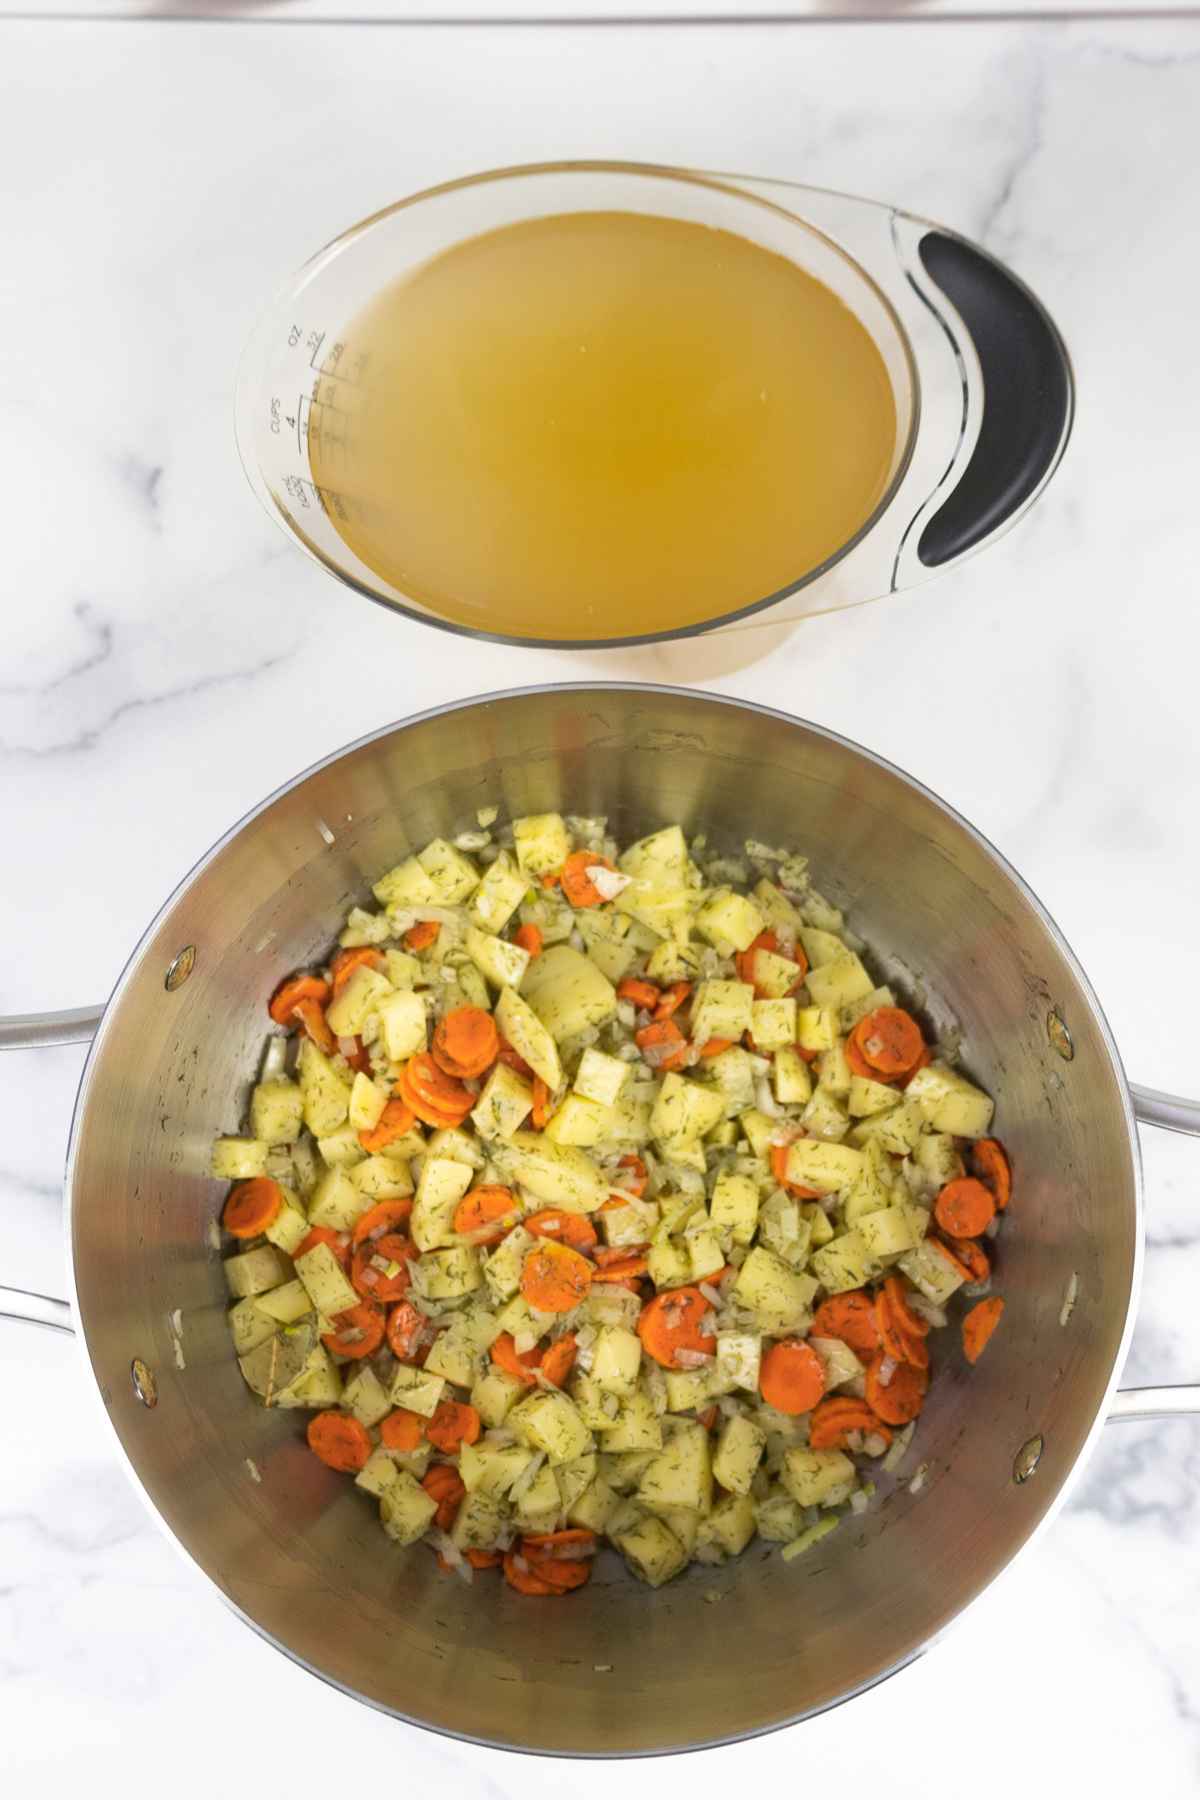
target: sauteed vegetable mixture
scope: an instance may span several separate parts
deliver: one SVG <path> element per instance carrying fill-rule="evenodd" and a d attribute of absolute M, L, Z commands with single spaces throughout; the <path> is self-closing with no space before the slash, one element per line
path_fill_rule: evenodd
<path fill-rule="evenodd" d="M 495 1565 L 521 1594 L 558 1596 L 587 1582 L 602 1539 L 654 1587 L 688 1566 L 737 1556 L 756 1534 L 797 1555 L 870 1500 L 876 1468 L 896 1466 L 924 1402 L 948 1305 L 962 1293 L 961 1347 L 974 1363 L 1000 1320 L 1004 1301 L 991 1293 L 991 1240 L 1012 1193 L 1009 1157 L 990 1131 L 994 1105 L 869 971 L 869 957 L 795 855 L 750 842 L 738 858 L 720 858 L 672 824 L 619 852 L 602 819 L 535 815 L 493 832 L 494 810 L 454 842 L 436 839 L 375 882 L 376 911 L 353 908 L 328 966 L 288 976 L 270 999 L 271 1035 L 245 1135 L 217 1139 L 211 1172 L 233 1184 L 223 1208 L 233 1340 L 246 1383 L 266 1406 L 307 1409 L 311 1451 L 375 1499 L 384 1530 L 402 1546 L 423 1540 L 464 1577 Z"/>

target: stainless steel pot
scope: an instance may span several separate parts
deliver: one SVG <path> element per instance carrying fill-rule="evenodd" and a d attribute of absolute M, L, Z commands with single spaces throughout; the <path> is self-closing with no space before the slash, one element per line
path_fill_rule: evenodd
<path fill-rule="evenodd" d="M 151 924 L 102 1015 L 11 1022 L 8 1045 L 76 1039 L 99 1023 L 79 1092 L 65 1176 L 75 1315 L 106 1412 L 135 1479 L 175 1540 L 248 1623 L 295 1660 L 344 1690 L 401 1718 L 491 1745 L 587 1755 L 644 1754 L 728 1741 L 796 1721 L 862 1691 L 911 1660 L 1003 1569 L 1056 1507 L 1105 1419 L 1198 1409 L 1198 1388 L 1113 1393 L 1131 1328 L 1143 1243 L 1136 1118 L 1200 1132 L 1200 1105 L 1130 1090 L 1098 1004 L 1062 936 L 1020 878 L 966 822 L 905 775 L 836 735 L 761 707 L 669 688 L 559 686 L 509 693 L 434 711 L 365 739 L 282 789 L 215 846 Z M 902 1484 L 802 1561 L 788 1566 L 763 1545 L 723 1570 L 701 1569 L 652 1594 L 607 1558 L 590 1587 L 556 1607 L 534 1606 L 500 1583 L 444 1580 L 427 1554 L 390 1551 L 361 1496 L 307 1453 L 293 1415 L 262 1412 L 243 1388 L 224 1325 L 227 1300 L 212 1225 L 221 1195 L 206 1173 L 211 1137 L 240 1121 L 277 975 L 322 953 L 332 926 L 380 870 L 435 834 L 459 831 L 488 803 L 508 815 L 553 808 L 605 812 L 625 839 L 671 819 L 736 847 L 746 836 L 801 844 L 901 992 L 922 983 L 962 1025 L 965 1066 L 999 1095 L 999 1127 L 1017 1166 L 1017 1195 L 999 1266 L 1009 1313 L 986 1358 L 972 1372 L 946 1352 L 919 1430 L 929 1481 L 917 1497 Z M 62 1304 L 9 1296 L 7 1312 L 64 1323 Z M 180 1367 L 170 1322 L 182 1312 Z"/>

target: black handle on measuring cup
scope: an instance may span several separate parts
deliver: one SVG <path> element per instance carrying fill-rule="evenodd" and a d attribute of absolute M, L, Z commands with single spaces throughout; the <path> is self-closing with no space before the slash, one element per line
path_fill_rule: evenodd
<path fill-rule="evenodd" d="M 965 239 L 932 230 L 922 238 L 918 251 L 927 273 L 957 309 L 973 341 L 983 375 L 984 403 L 979 437 L 964 474 L 945 503 L 925 526 L 917 546 L 920 561 L 930 567 L 942 565 L 973 547 L 997 529 L 1034 494 L 1062 452 L 1073 409 L 1073 378 L 1065 345 L 1052 320 L 1035 296 L 1009 270 Z"/>

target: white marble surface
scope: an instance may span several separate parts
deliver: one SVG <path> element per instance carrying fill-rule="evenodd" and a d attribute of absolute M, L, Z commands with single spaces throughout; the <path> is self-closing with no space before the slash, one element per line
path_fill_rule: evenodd
<path fill-rule="evenodd" d="M 4 254 L 0 267 L 0 466 L 5 504 L 5 629 L 0 678 L 0 779 L 8 848 L 0 890 L 0 1011 L 75 1004 L 103 996 L 160 899 L 227 823 L 310 760 L 418 706 L 507 684 L 602 672 L 596 660 L 463 645 L 388 616 L 336 588 L 286 544 L 248 495 L 232 449 L 233 365 L 257 303 L 279 276 L 352 219 L 426 182 L 494 163 L 606 154 L 750 169 L 887 197 L 960 227 L 1014 262 L 1055 310 L 1078 363 L 1080 422 L 1063 470 L 1030 520 L 997 548 L 916 595 L 807 625 L 777 656 L 719 684 L 832 725 L 898 761 L 961 807 L 1024 869 L 1082 955 L 1138 1080 L 1200 1090 L 1196 678 L 1196 470 L 1200 23 L 744 28 L 373 32 L 365 30 L 0 23 Z M 340 1788 L 348 1761 L 461 1796 L 551 1795 L 563 1767 L 451 1746 L 368 1713 L 302 1675 L 228 1616 L 155 1531 L 115 1462 L 69 1341 L 0 1324 L 5 1419 L 0 1460 L 0 1791 L 191 1796 L 265 1783 Z M 1070 1509 L 942 1647 L 851 1710 L 696 1763 L 570 1771 L 573 1793 L 655 1795 L 700 1778 L 765 1782 L 874 1779 L 901 1800 L 967 1781 L 975 1800 L 1057 1792 L 1195 1794 L 1200 1764 L 1200 1426 L 1185 1422 L 1110 1431 Z M 60 1289 L 59 1174 L 81 1051 L 5 1058 L 0 1130 L 5 1278 Z M 1149 1257 L 1132 1379 L 1200 1377 L 1198 1145 L 1147 1138 Z M 678 651 L 617 658 L 609 672 L 688 682 L 696 665 Z M 357 647 L 354 683 L 327 679 L 332 630 Z"/>

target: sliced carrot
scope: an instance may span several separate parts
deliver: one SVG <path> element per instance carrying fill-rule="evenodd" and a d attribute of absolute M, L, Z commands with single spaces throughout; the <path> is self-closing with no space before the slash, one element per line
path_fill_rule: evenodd
<path fill-rule="evenodd" d="M 655 1009 L 654 1018 L 659 1020 L 671 1017 L 687 999 L 691 992 L 692 983 L 679 980 L 663 991 Z"/>
<path fill-rule="evenodd" d="M 539 879 L 542 887 L 547 891 L 551 890 L 559 885 L 561 877 L 560 872 L 548 872 L 542 874 Z"/>
<path fill-rule="evenodd" d="M 877 1294 L 875 1300 L 876 1316 L 879 1328 L 881 1346 L 886 1355 L 917 1368 L 928 1368 L 929 1354 L 922 1335 L 908 1332 L 901 1323 L 893 1307 L 889 1293 L 884 1287 Z"/>
<path fill-rule="evenodd" d="M 552 1091 L 549 1086 L 540 1076 L 534 1075 L 532 1084 L 533 1094 L 530 1122 L 533 1130 L 543 1130 L 550 1119 L 550 1103 Z"/>
<path fill-rule="evenodd" d="M 577 851 L 569 855 L 564 864 L 561 873 L 562 890 L 571 905 L 577 908 L 589 908 L 603 903 L 603 897 L 589 877 L 588 871 L 594 867 L 613 871 L 613 865 L 607 860 L 589 851 Z"/>
<path fill-rule="evenodd" d="M 413 1202 L 409 1197 L 380 1202 L 357 1220 L 352 1229 L 352 1243 L 356 1248 L 369 1239 L 374 1240 L 392 1233 L 409 1219 L 413 1208 Z"/>
<path fill-rule="evenodd" d="M 337 1049 L 337 1038 L 327 1023 L 324 1011 L 315 1000 L 301 999 L 293 1009 L 293 1015 L 299 1022 L 301 1027 L 310 1040 L 326 1055 L 333 1055 Z"/>
<path fill-rule="evenodd" d="M 650 1064 L 658 1073 L 677 1070 L 686 1065 L 688 1053 L 687 1041 L 673 1019 L 654 1020 L 635 1034 L 635 1040 Z"/>
<path fill-rule="evenodd" d="M 973 1279 L 971 1269 L 959 1259 L 949 1245 L 931 1233 L 924 1241 L 944 1258 L 947 1263 L 959 1276 L 963 1282 L 970 1283 Z"/>
<path fill-rule="evenodd" d="M 701 1060 L 711 1060 L 733 1046 L 735 1040 L 718 1037 L 714 1037 L 707 1040 L 704 1045 L 700 1047 L 699 1054 Z"/>
<path fill-rule="evenodd" d="M 989 1278 L 991 1273 L 991 1263 L 982 1246 L 973 1240 L 967 1239 L 950 1238 L 948 1245 L 958 1263 L 969 1271 L 971 1284 L 986 1282 Z"/>
<path fill-rule="evenodd" d="M 624 1285 L 645 1275 L 648 1269 L 648 1262 L 645 1253 L 615 1247 L 607 1252 L 596 1251 L 597 1265 L 593 1280 L 599 1283 Z M 606 1259 L 601 1261 L 602 1254 Z"/>
<path fill-rule="evenodd" d="M 813 1450 L 846 1449 L 848 1432 L 857 1430 L 865 1434 L 874 1433 L 882 1438 L 886 1447 L 892 1442 L 892 1432 L 864 1401 L 848 1397 L 832 1396 L 821 1401 L 813 1410 L 809 1432 L 809 1445 Z"/>
<path fill-rule="evenodd" d="M 537 1385 L 534 1370 L 538 1365 L 541 1353 L 536 1347 L 531 1351 L 520 1353 L 516 1351 L 514 1338 L 511 1333 L 503 1332 L 493 1342 L 489 1351 L 490 1360 L 500 1370 L 527 1386 Z"/>
<path fill-rule="evenodd" d="M 747 949 L 734 957 L 739 980 L 754 986 L 757 998 L 765 997 L 766 990 L 758 983 L 756 975 L 756 957 L 760 950 L 781 954 L 779 939 L 773 930 L 767 929 L 759 934 Z M 790 954 L 790 959 L 797 964 L 797 978 L 787 993 L 796 993 L 808 971 L 808 961 L 803 949 L 798 943 Z"/>
<path fill-rule="evenodd" d="M 922 1338 L 928 1335 L 930 1329 L 929 1322 L 911 1308 L 908 1296 L 912 1291 L 901 1275 L 893 1273 L 886 1277 L 883 1284 L 893 1316 L 899 1328 L 908 1335 Z"/>
<path fill-rule="evenodd" d="M 664 1367 L 675 1369 L 685 1366 L 678 1361 L 679 1352 L 707 1355 L 716 1353 L 716 1337 L 701 1329 L 702 1321 L 711 1314 L 711 1308 L 697 1287 L 685 1286 L 658 1294 L 645 1305 L 637 1321 L 636 1330 L 646 1353 Z"/>
<path fill-rule="evenodd" d="M 905 1009 L 889 1006 L 874 1009 L 858 1022 L 850 1036 L 857 1050 L 875 1073 L 874 1078 L 886 1081 L 901 1076 L 914 1069 L 925 1047 L 924 1039 L 918 1022 Z"/>
<path fill-rule="evenodd" d="M 526 1535 L 520 1543 L 520 1555 L 535 1575 L 558 1591 L 567 1591 L 584 1585 L 590 1576 L 597 1540 L 592 1532 L 580 1529 L 565 1529 L 556 1532 Z"/>
<path fill-rule="evenodd" d="M 356 1290 L 364 1299 L 379 1303 L 389 1303 L 400 1300 L 408 1291 L 411 1284 L 410 1260 L 420 1255 L 408 1237 L 392 1233 L 361 1244 L 354 1250 L 351 1271 L 351 1281 Z M 377 1264 L 381 1261 L 397 1269 L 394 1275 Z"/>
<path fill-rule="evenodd" d="M 357 1073 L 362 1073 L 369 1076 L 373 1073 L 369 1052 L 360 1037 L 355 1036 L 352 1041 L 355 1047 L 352 1051 L 347 1054 L 343 1051 L 347 1065 Z"/>
<path fill-rule="evenodd" d="M 394 1411 L 384 1418 L 380 1426 L 381 1441 L 386 1448 L 400 1453 L 411 1453 L 419 1447 L 423 1437 L 425 1421 L 422 1416 L 407 1409 L 401 1408 Z"/>
<path fill-rule="evenodd" d="M 453 1400 L 441 1400 L 433 1414 L 425 1423 L 425 1436 L 437 1449 L 448 1455 L 456 1453 L 463 1444 L 473 1444 L 478 1440 L 482 1427 L 480 1413 L 470 1404 Z"/>
<path fill-rule="evenodd" d="M 523 1228 L 536 1237 L 551 1239 L 581 1251 L 593 1248 L 597 1243 L 597 1234 L 586 1215 L 574 1214 L 555 1208 L 547 1208 L 522 1220 Z"/>
<path fill-rule="evenodd" d="M 531 959 L 535 959 L 541 954 L 544 944 L 543 933 L 535 923 L 524 923 L 514 931 L 512 941 L 517 945 L 527 951 Z"/>
<path fill-rule="evenodd" d="M 769 1160 L 772 1173 L 777 1183 L 795 1197 L 806 1199 L 820 1198 L 819 1190 L 813 1190 L 800 1184 L 788 1181 L 786 1173 L 787 1168 L 789 1144 L 771 1144 L 769 1154 Z"/>
<path fill-rule="evenodd" d="M 533 1072 L 529 1065 L 520 1055 L 511 1044 L 501 1036 L 498 1054 L 498 1060 L 526 1079 L 532 1079 Z"/>
<path fill-rule="evenodd" d="M 884 1383 L 881 1373 L 885 1358 L 882 1350 L 868 1366 L 865 1381 L 865 1399 L 872 1410 L 886 1425 L 901 1426 L 916 1418 L 922 1408 L 928 1387 L 928 1373 L 907 1363 L 895 1362 L 888 1381 Z"/>
<path fill-rule="evenodd" d="M 541 1312 L 558 1313 L 569 1311 L 584 1298 L 593 1279 L 593 1266 L 579 1253 L 565 1245 L 545 1240 L 525 1256 L 520 1279 L 520 1291 L 529 1305 Z"/>
<path fill-rule="evenodd" d="M 432 1054 L 435 1061 L 445 1072 L 459 1081 L 475 1078 L 483 1074 L 496 1059 L 499 1049 L 499 1035 L 491 1013 L 478 1006 L 465 1006 L 452 1009 L 440 1021 L 433 1035 Z"/>
<path fill-rule="evenodd" d="M 499 1566 L 503 1560 L 503 1553 L 495 1550 L 486 1550 L 470 1548 L 463 1553 L 471 1568 L 482 1569 Z"/>
<path fill-rule="evenodd" d="M 942 1188 L 935 1201 L 934 1216 L 939 1226 L 949 1235 L 956 1238 L 976 1238 L 985 1230 L 996 1212 L 991 1190 L 980 1181 L 971 1177 L 962 1177 L 948 1183 Z"/>
<path fill-rule="evenodd" d="M 777 1411 L 791 1415 L 796 1415 L 812 1410 L 825 1392 L 824 1367 L 819 1357 L 809 1344 L 799 1339 L 791 1338 L 775 1342 L 762 1358 L 760 1373 L 760 1390 L 765 1401 Z"/>
<path fill-rule="evenodd" d="M 359 1130 L 358 1136 L 361 1147 L 374 1155 L 409 1133 L 416 1123 L 415 1113 L 399 1098 L 391 1098 L 385 1105 L 379 1119 L 372 1128 Z"/>
<path fill-rule="evenodd" d="M 521 1540 L 521 1553 L 530 1558 L 563 1557 L 573 1560 L 583 1555 L 595 1553 L 597 1545 L 596 1533 L 586 1528 L 572 1527 L 545 1533 L 526 1534 Z"/>
<path fill-rule="evenodd" d="M 542 1355 L 538 1366 L 541 1374 L 556 1387 L 561 1387 L 570 1373 L 576 1359 L 577 1347 L 575 1335 L 568 1332 L 548 1346 Z"/>
<path fill-rule="evenodd" d="M 661 990 L 656 984 L 644 978 L 626 977 L 617 984 L 617 998 L 628 1000 L 639 1009 L 653 1012 L 661 997 Z"/>
<path fill-rule="evenodd" d="M 371 1454 L 371 1441 L 365 1428 L 351 1415 L 333 1409 L 315 1414 L 308 1423 L 306 1435 L 309 1446 L 322 1462 L 332 1469 L 349 1473 L 361 1470 Z"/>
<path fill-rule="evenodd" d="M 1011 1200 L 1012 1176 L 1010 1159 L 1002 1144 L 994 1138 L 982 1138 L 973 1144 L 970 1151 L 970 1160 L 973 1171 L 988 1187 L 992 1193 L 996 1209 L 1003 1212 Z"/>
<path fill-rule="evenodd" d="M 412 1058 L 401 1071 L 397 1086 L 398 1095 L 419 1120 L 436 1128 L 452 1128 L 463 1122 L 476 1100 L 469 1091 L 446 1076 L 428 1053 L 422 1052 Z"/>
<path fill-rule="evenodd" d="M 458 1510 L 466 1491 L 458 1472 L 448 1464 L 435 1464 L 428 1469 L 420 1484 L 437 1506 L 434 1522 L 441 1531 L 449 1531 L 453 1526 Z"/>
<path fill-rule="evenodd" d="M 369 1301 L 363 1301 L 358 1305 L 334 1316 L 332 1320 L 335 1330 L 324 1334 L 321 1341 L 331 1353 L 350 1359 L 362 1359 L 374 1354 L 384 1339 L 386 1319 L 383 1309 Z"/>
<path fill-rule="evenodd" d="M 360 946 L 352 948 L 339 949 L 332 959 L 330 970 L 333 994 L 337 995 L 358 968 L 367 967 L 380 971 L 385 965 L 385 958 L 379 950 L 371 946 Z"/>
<path fill-rule="evenodd" d="M 471 1189 L 458 1204 L 453 1216 L 453 1227 L 456 1232 L 471 1235 L 475 1243 L 487 1246 L 498 1242 L 505 1236 L 508 1226 L 504 1221 L 514 1222 L 519 1213 L 519 1205 L 510 1189 L 500 1185 L 484 1185 Z M 475 1235 L 487 1231 L 487 1236 Z"/>
<path fill-rule="evenodd" d="M 532 1565 L 514 1549 L 504 1555 L 503 1564 L 504 1576 L 508 1584 L 521 1594 L 540 1597 L 554 1596 L 566 1590 L 554 1586 L 535 1571 Z"/>
<path fill-rule="evenodd" d="M 245 1239 L 257 1236 L 276 1218 L 283 1204 L 283 1194 L 278 1184 L 270 1178 L 261 1176 L 241 1181 L 232 1188 L 223 1208 L 222 1220 L 225 1230 L 235 1237 Z"/>
<path fill-rule="evenodd" d="M 411 1363 L 417 1360 L 425 1338 L 428 1321 L 425 1315 L 405 1299 L 390 1309 L 387 1319 L 386 1333 L 389 1346 L 395 1356 L 402 1362 Z"/>
<path fill-rule="evenodd" d="M 962 1323 L 962 1338 L 965 1357 L 971 1364 L 975 1364 L 981 1356 L 998 1324 L 1004 1309 L 1004 1300 L 998 1296 L 980 1300 L 964 1317 Z"/>
<path fill-rule="evenodd" d="M 416 923 L 406 931 L 404 938 L 405 948 L 411 952 L 418 952 L 427 948 L 437 941 L 441 928 L 440 921 L 426 920 Z"/>
<path fill-rule="evenodd" d="M 294 1013 L 297 1003 L 307 1000 L 323 1007 L 330 997 L 329 984 L 320 978 L 309 975 L 302 975 L 288 978 L 274 991 L 268 1006 L 269 1015 L 278 1024 L 294 1029 L 296 1023 Z"/>
<path fill-rule="evenodd" d="M 348 1272 L 351 1265 L 351 1249 L 348 1234 L 335 1232 L 331 1227 L 312 1227 L 293 1252 L 293 1259 L 299 1258 L 321 1244 L 325 1244 L 333 1253 L 344 1271 Z"/>
<path fill-rule="evenodd" d="M 632 1171 L 634 1179 L 618 1184 L 636 1199 L 644 1195 L 649 1179 L 647 1166 L 641 1157 L 633 1153 L 621 1155 L 618 1167 Z M 617 1205 L 621 1204 L 618 1200 Z"/>
<path fill-rule="evenodd" d="M 847 1064 L 853 1076 L 879 1083 L 883 1082 L 883 1077 L 868 1061 L 856 1043 L 852 1032 L 845 1040 L 843 1049 Z"/>

